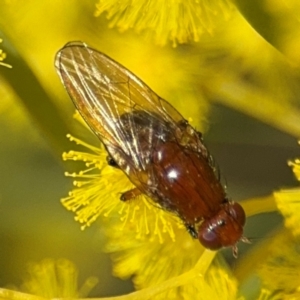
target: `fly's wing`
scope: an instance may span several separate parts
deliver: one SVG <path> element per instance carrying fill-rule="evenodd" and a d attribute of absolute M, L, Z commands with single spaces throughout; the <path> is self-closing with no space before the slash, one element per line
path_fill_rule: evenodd
<path fill-rule="evenodd" d="M 108 148 L 113 148 L 122 150 L 127 158 L 129 158 L 131 167 L 137 170 L 146 170 L 149 159 L 142 155 L 138 155 L 142 152 L 141 145 L 138 140 L 134 142 L 128 140 L 120 119 L 126 113 L 132 137 L 137 136 L 139 130 L 135 125 L 134 117 L 134 112 L 140 111 L 157 116 L 162 120 L 161 126 L 165 126 L 167 122 L 174 129 L 183 118 L 170 104 L 159 97 L 143 82 L 139 79 L 127 69 L 104 54 L 95 50 L 80 42 L 70 42 L 57 53 L 55 64 L 58 73 L 66 89 L 73 101 L 76 107 L 84 119 L 93 131 Z M 152 140 L 149 136 L 148 148 L 151 149 Z M 155 130 L 159 129 L 155 123 Z"/>

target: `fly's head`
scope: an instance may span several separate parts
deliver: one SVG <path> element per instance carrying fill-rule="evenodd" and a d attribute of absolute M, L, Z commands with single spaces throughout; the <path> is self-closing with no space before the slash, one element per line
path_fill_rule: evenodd
<path fill-rule="evenodd" d="M 222 204 L 220 210 L 214 216 L 209 219 L 204 220 L 201 224 L 198 229 L 198 238 L 201 244 L 205 247 L 212 250 L 216 250 L 225 247 L 231 246 L 233 250 L 234 257 L 237 257 L 237 247 L 236 245 L 238 241 L 249 242 L 248 239 L 242 236 L 243 232 L 243 227 L 245 223 L 246 219 L 245 213 L 241 205 L 235 202 L 227 202 Z"/>

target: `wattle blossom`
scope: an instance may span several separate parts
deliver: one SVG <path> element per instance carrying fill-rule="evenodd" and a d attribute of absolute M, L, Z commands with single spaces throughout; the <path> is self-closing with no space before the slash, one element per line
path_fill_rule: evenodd
<path fill-rule="evenodd" d="M 71 116 L 67 116 L 62 96 L 56 94 L 58 85 L 53 87 L 54 72 L 52 62 L 55 53 L 61 45 L 73 38 L 74 27 L 82 41 L 98 43 L 118 58 L 124 58 L 145 77 L 157 69 L 159 76 L 154 75 L 158 87 L 169 96 L 176 93 L 175 102 L 183 114 L 197 124 L 197 130 L 202 132 L 201 121 L 208 122 L 208 113 L 211 101 L 241 112 L 299 138 L 299 78 L 297 74 L 299 62 L 299 1 L 293 0 L 284 3 L 274 0 L 262 2 L 261 6 L 251 2 L 237 0 L 236 3 L 248 3 L 250 12 L 256 17 L 261 11 L 268 16 L 252 26 L 230 1 L 225 0 L 173 1 L 132 1 L 98 0 L 95 16 L 107 16 L 108 20 L 98 31 L 97 25 L 105 19 L 90 18 L 86 27 L 84 11 L 77 8 L 77 4 L 66 4 L 70 10 L 53 2 L 45 4 L 31 0 L 23 7 L 14 7 L 13 1 L 7 1 L 5 12 L 2 16 L 11 14 L 11 24 L 3 26 L 14 39 L 23 67 L 35 74 L 38 90 L 46 90 L 42 97 L 35 98 L 35 86 L 29 86 L 22 90 L 29 93 L 17 93 L 28 113 L 47 135 L 60 124 L 70 125 Z M 113 273 L 117 278 L 133 280 L 136 291 L 122 296 L 108 298 L 112 300 L 169 299 L 212 299 L 265 300 L 300 299 L 300 275 L 299 255 L 300 187 L 285 188 L 265 196 L 243 200 L 241 204 L 245 210 L 248 219 L 257 214 L 274 212 L 282 215 L 285 228 L 278 229 L 271 237 L 261 238 L 257 232 L 252 245 L 246 245 L 248 252 L 241 251 L 241 255 L 229 265 L 222 256 L 223 251 L 214 252 L 203 248 L 198 240 L 193 240 L 178 217 L 155 206 L 143 195 L 125 203 L 120 200 L 120 195 L 134 187 L 123 172 L 107 164 L 107 153 L 100 142 L 92 144 L 69 133 L 68 138 L 72 143 L 71 150 L 63 154 L 64 161 L 76 162 L 78 171 L 69 170 L 65 175 L 73 180 L 74 188 L 61 201 L 64 208 L 74 213 L 74 217 L 83 231 L 91 226 L 98 228 L 105 237 L 104 251 L 110 255 L 113 263 Z M 20 288 L 10 287 L 0 288 L 0 299 L 11 300 L 81 299 L 87 296 L 97 280 L 91 277 L 82 286 L 77 283 L 78 272 L 72 263 L 66 260 L 45 260 L 40 263 L 31 264 L 26 278 Z M 6 62 L 15 49 L 9 47 L 4 51 L 0 50 L 0 68 L 5 71 L 14 71 L 16 78 L 20 69 L 7 70 L 1 67 L 10 67 Z M 300 182 L 300 157 L 288 163 L 296 177 Z M 281 48 L 265 38 L 266 29 L 282 43 Z M 118 35 L 112 30 L 106 30 L 108 26 L 132 33 Z M 282 34 L 274 29 L 278 20 L 287 34 Z M 23 152 L 24 140 L 23 135 L 15 149 Z M 51 138 L 61 146 L 57 149 L 67 149 L 60 139 Z M 70 131 L 58 130 L 63 138 L 67 132 L 74 132 L 73 123 Z M 4 87 L 14 81 L 6 81 L 0 95 L 8 94 Z M 41 13 L 49 10 L 48 17 L 41 21 Z M 13 103 L 2 115 L 6 115 L 17 104 Z M 21 120 L 18 116 L 12 119 L 13 126 Z M 264 144 L 264 133 L 256 133 Z M 5 200 L 0 194 L 0 211 Z M 22 256 L 25 249 L 18 248 L 18 255 Z M 261 243 L 256 246 L 255 238 L 261 239 Z M 149 46 L 151 42 L 165 47 Z M 45 111 L 42 103 L 53 112 Z M 59 18 L 54 14 L 61 8 Z M 7 255 L 14 257 L 10 248 Z M 248 170 L 240 168 L 241 175 Z M 15 25 L 16 31 L 8 31 Z M 179 47 L 170 49 L 169 44 Z M 280 147 L 281 140 L 275 144 Z M 47 31 L 47 40 L 43 37 Z M 87 137 L 92 133 L 86 132 Z"/>
<path fill-rule="evenodd" d="M 209 1 L 205 0 L 195 1 L 191 0 L 183 1 L 162 1 L 158 0 L 146 1 L 131 1 L 99 0 L 97 5 L 96 16 L 103 14 L 110 20 L 110 27 L 117 27 L 121 32 L 129 29 L 133 29 L 138 32 L 142 32 L 155 40 L 157 44 L 163 45 L 170 41 L 174 45 L 191 42 L 196 42 L 200 40 L 202 34 L 207 33 L 212 34 L 216 24 L 221 19 L 225 19 L 229 17 L 233 8 L 231 2 L 227 0 L 219 0 Z"/>
<path fill-rule="evenodd" d="M 5 52 L 0 48 L 0 66 L 4 66 L 10 68 L 12 67 L 10 65 L 3 62 L 6 58 L 7 56 Z M 4 40 L 0 39 L 0 43 Z"/>

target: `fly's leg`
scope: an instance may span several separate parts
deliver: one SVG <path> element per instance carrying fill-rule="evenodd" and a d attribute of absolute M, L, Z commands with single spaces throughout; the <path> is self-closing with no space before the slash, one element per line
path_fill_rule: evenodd
<path fill-rule="evenodd" d="M 187 224 L 185 224 L 187 230 L 192 237 L 196 239 L 198 238 L 198 235 L 196 230 L 194 226 Z"/>
<path fill-rule="evenodd" d="M 201 132 L 197 131 L 196 132 L 201 142 L 203 142 L 203 136 Z"/>
<path fill-rule="evenodd" d="M 125 202 L 126 201 L 133 199 L 142 194 L 142 193 L 138 188 L 134 188 L 132 189 L 127 191 L 123 193 L 122 194 L 120 198 L 120 200 Z"/>
<path fill-rule="evenodd" d="M 120 199 L 121 201 L 125 201 L 124 202 L 135 198 L 141 194 L 142 194 L 140 190 L 138 188 L 134 188 L 132 189 L 127 191 L 121 194 Z M 120 169 L 116 162 L 112 157 L 108 155 L 106 159 L 109 166 L 111 166 L 115 168 Z"/>
<path fill-rule="evenodd" d="M 116 162 L 111 156 L 107 156 L 106 159 L 107 162 L 109 166 L 111 166 L 119 169 L 119 167 Z"/>

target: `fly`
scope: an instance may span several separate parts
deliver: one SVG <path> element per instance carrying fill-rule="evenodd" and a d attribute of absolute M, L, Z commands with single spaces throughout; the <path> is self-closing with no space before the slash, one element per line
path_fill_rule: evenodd
<path fill-rule="evenodd" d="M 243 228 L 246 219 L 244 211 L 240 204 L 229 200 L 219 179 L 218 172 L 214 165 L 213 160 L 203 142 L 202 135 L 193 128 L 171 104 L 161 98 L 155 93 L 142 81 L 120 64 L 102 53 L 80 42 L 71 42 L 64 46 L 56 55 L 55 66 L 62 82 L 80 114 L 92 130 L 104 145 L 108 153 L 108 165 L 121 169 L 136 187 L 122 194 L 120 200 L 128 201 L 144 193 L 160 208 L 175 214 L 180 218 L 193 238 L 197 238 L 204 247 L 214 250 L 229 246 L 233 247 L 233 255 L 237 256 L 237 241 L 249 242 L 243 235 Z"/>

